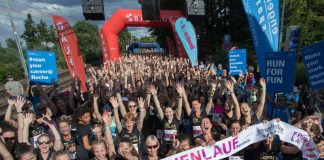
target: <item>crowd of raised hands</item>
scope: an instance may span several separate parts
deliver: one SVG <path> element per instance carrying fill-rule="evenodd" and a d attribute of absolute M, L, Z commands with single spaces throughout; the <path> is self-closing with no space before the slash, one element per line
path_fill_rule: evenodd
<path fill-rule="evenodd" d="M 43 159 L 76 159 L 85 160 L 89 159 L 104 160 L 108 159 L 147 160 L 157 160 L 188 150 L 196 146 L 211 146 L 218 141 L 231 136 L 236 136 L 243 130 L 252 125 L 268 121 L 277 117 L 277 121 L 283 121 L 305 130 L 315 141 L 320 151 L 324 151 L 324 142 L 322 135 L 321 117 L 315 116 L 306 101 L 308 92 L 297 98 L 292 94 L 279 96 L 274 102 L 267 94 L 265 79 L 261 78 L 256 80 L 252 72 L 235 76 L 228 76 L 226 70 L 212 63 L 205 66 L 192 67 L 187 59 L 182 59 L 165 56 L 144 56 L 137 55 L 122 57 L 115 61 L 109 61 L 101 67 L 87 66 L 87 91 L 82 93 L 79 80 L 74 80 L 69 90 L 61 93 L 56 90 L 56 85 L 47 93 L 38 85 L 29 87 L 29 93 L 28 97 L 19 96 L 8 99 L 8 107 L 1 126 L 0 159 L 18 159 L 22 160 Z M 302 159 L 301 152 L 297 147 L 280 141 L 277 136 L 272 136 L 260 143 L 250 146 L 230 157 L 230 159 L 262 159 L 267 157 L 271 159 Z M 319 97 L 314 99 L 319 103 L 323 103 Z M 270 101 L 270 107 L 266 107 L 266 100 Z"/>

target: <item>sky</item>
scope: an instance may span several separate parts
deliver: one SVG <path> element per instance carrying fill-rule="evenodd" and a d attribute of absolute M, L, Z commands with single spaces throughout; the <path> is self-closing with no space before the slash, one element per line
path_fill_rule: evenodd
<path fill-rule="evenodd" d="M 85 20 L 82 11 L 81 0 L 8 0 L 11 12 L 16 29 L 20 36 L 24 31 L 24 21 L 26 17 L 26 14 L 30 13 L 32 16 L 34 21 L 38 23 L 41 19 L 45 21 L 48 25 L 53 25 L 51 15 L 58 15 L 63 17 L 72 25 L 77 21 L 81 20 Z M 137 0 L 104 0 L 105 8 L 105 15 L 106 21 L 118 8 L 129 9 L 140 9 L 141 7 Z M 5 0 L 0 0 L 0 41 L 3 47 L 4 45 L 4 41 L 8 38 L 14 38 L 10 23 L 6 6 Z M 143 27 L 128 27 L 129 31 L 133 35 L 137 37 L 142 37 L 148 34 L 148 29 Z M 93 24 L 98 25 L 98 27 L 101 27 L 105 21 L 87 21 Z M 21 37 L 19 41 L 23 41 Z"/>

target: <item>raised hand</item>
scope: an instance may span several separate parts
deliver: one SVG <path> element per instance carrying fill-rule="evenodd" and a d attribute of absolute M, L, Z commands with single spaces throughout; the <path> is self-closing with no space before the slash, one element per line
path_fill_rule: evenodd
<path fill-rule="evenodd" d="M 266 83 L 264 78 L 260 78 L 260 84 L 263 89 L 267 88 L 266 87 Z"/>
<path fill-rule="evenodd" d="M 211 83 L 212 88 L 215 89 L 216 89 L 217 85 L 217 81 L 215 80 L 216 81 L 212 80 Z"/>
<path fill-rule="evenodd" d="M 112 120 L 111 113 L 106 111 L 106 112 L 103 113 L 102 118 L 102 119 L 105 124 L 106 125 L 110 125 Z"/>
<path fill-rule="evenodd" d="M 7 101 L 9 105 L 9 106 L 13 106 L 16 102 L 16 100 L 11 98 L 10 97 Z"/>
<path fill-rule="evenodd" d="M 31 113 L 26 113 L 24 117 L 24 121 L 23 121 L 26 126 L 28 126 L 32 123 L 33 119 L 33 114 Z"/>
<path fill-rule="evenodd" d="M 22 111 L 22 107 L 23 107 L 26 101 L 26 99 L 25 98 L 21 96 L 17 96 L 17 99 L 15 104 L 17 111 L 21 112 Z"/>
<path fill-rule="evenodd" d="M 183 86 L 179 83 L 176 84 L 176 89 L 180 97 L 182 97 L 184 90 Z"/>
<path fill-rule="evenodd" d="M 96 89 L 93 94 L 93 98 L 94 100 L 98 100 L 99 98 L 99 94 L 97 89 Z"/>
<path fill-rule="evenodd" d="M 178 150 L 180 146 L 180 144 L 179 140 L 175 138 L 176 136 L 177 135 L 173 134 L 173 141 L 172 146 L 174 150 Z"/>
<path fill-rule="evenodd" d="M 145 100 L 141 97 L 137 99 L 138 101 L 139 108 L 142 109 L 144 108 Z"/>
<path fill-rule="evenodd" d="M 233 84 L 229 81 L 227 81 L 225 85 L 227 89 L 231 92 L 235 91 L 234 90 Z"/>
<path fill-rule="evenodd" d="M 113 107 L 115 109 L 119 107 L 119 104 L 116 98 L 117 97 L 111 97 L 109 100 Z"/>

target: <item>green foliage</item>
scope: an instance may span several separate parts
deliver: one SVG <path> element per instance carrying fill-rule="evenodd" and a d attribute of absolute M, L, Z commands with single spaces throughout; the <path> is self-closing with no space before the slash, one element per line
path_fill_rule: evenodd
<path fill-rule="evenodd" d="M 98 35 L 98 27 L 85 21 L 78 21 L 73 27 L 75 33 L 78 39 L 78 44 L 83 55 L 83 59 L 85 63 L 97 62 L 98 64 L 98 60 L 101 60 L 101 52 L 100 41 Z"/>
<path fill-rule="evenodd" d="M 124 53 L 126 53 L 126 46 L 130 44 L 131 42 L 135 40 L 135 36 L 134 38 L 129 31 L 128 31 L 126 27 L 122 32 L 119 33 L 119 46 L 120 50 Z"/>
<path fill-rule="evenodd" d="M 29 49 L 36 49 L 36 46 L 39 41 L 38 38 L 40 36 L 37 36 L 37 29 L 35 23 L 32 18 L 31 14 L 27 14 L 27 18 L 24 22 L 25 31 L 24 32 L 24 33 L 20 36 L 26 40 L 28 50 Z"/>
<path fill-rule="evenodd" d="M 148 43 L 153 43 L 157 42 L 157 40 L 156 36 L 148 35 L 149 36 L 142 37 L 138 39 L 136 39 L 137 42 Z"/>

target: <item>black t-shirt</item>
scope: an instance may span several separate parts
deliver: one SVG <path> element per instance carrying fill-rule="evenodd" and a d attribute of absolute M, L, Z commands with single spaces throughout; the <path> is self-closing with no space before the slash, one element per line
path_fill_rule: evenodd
<path fill-rule="evenodd" d="M 141 159 L 142 160 L 149 160 L 149 157 L 147 153 L 143 153 L 145 154 L 142 154 Z M 160 160 L 161 159 L 159 155 L 158 160 Z"/>
<path fill-rule="evenodd" d="M 42 157 L 39 149 L 35 149 L 36 153 L 37 160 L 44 160 L 43 157 Z M 55 152 L 53 148 L 51 148 L 50 147 L 48 156 L 46 160 L 50 160 L 51 159 L 54 152 Z"/>
<path fill-rule="evenodd" d="M 168 118 L 164 118 L 163 120 L 164 136 L 164 141 L 168 142 L 172 142 L 173 138 L 173 135 L 175 131 L 177 135 L 178 134 L 180 122 L 176 117 L 174 117 L 171 122 L 170 124 L 167 119 Z"/>
<path fill-rule="evenodd" d="M 36 122 L 35 122 L 33 126 L 32 124 L 29 128 L 29 138 L 31 143 L 34 148 L 37 148 L 37 140 L 39 136 L 46 133 L 45 127 Z"/>
<path fill-rule="evenodd" d="M 235 119 L 234 113 L 232 117 L 229 117 L 225 112 L 221 114 L 220 117 L 221 118 L 222 118 L 221 124 L 222 123 L 224 124 L 228 127 L 226 128 L 230 128 L 233 121 L 234 123 Z"/>
<path fill-rule="evenodd" d="M 256 114 L 253 114 L 251 118 L 251 123 L 248 125 L 252 125 L 257 124 L 261 122 L 257 117 Z M 241 126 L 245 125 L 246 124 L 247 124 L 245 121 L 243 116 L 241 116 L 240 121 Z"/>
<path fill-rule="evenodd" d="M 132 144 L 138 147 L 139 145 L 140 140 L 139 138 L 140 134 L 139 130 L 135 127 L 134 127 L 131 133 L 128 133 L 126 129 L 124 128 L 123 127 L 120 133 L 119 132 L 119 137 L 122 138 L 129 138 L 131 140 Z"/>
<path fill-rule="evenodd" d="M 261 143 L 255 150 L 255 158 L 253 159 L 258 160 L 278 160 L 278 157 L 277 157 L 280 151 L 280 146 L 278 145 L 272 145 L 272 147 L 268 152 L 266 149 L 265 145 Z"/>
<path fill-rule="evenodd" d="M 88 136 L 89 142 L 89 144 L 92 144 L 95 139 L 95 135 L 91 128 L 91 125 L 89 124 L 82 124 L 78 123 L 77 126 L 77 143 L 79 144 L 83 144 L 82 141 L 82 137 L 87 136 Z"/>
<path fill-rule="evenodd" d="M 201 123 L 201 119 L 205 118 L 206 116 L 207 118 L 207 113 L 204 111 L 202 111 L 200 117 L 196 117 L 195 112 L 194 114 L 193 110 L 189 116 L 191 123 L 191 124 L 193 128 L 193 136 L 196 137 L 202 134 L 201 128 L 200 127 Z"/>
<path fill-rule="evenodd" d="M 71 147 L 75 147 L 76 149 L 77 143 L 77 133 L 75 131 L 71 131 L 71 139 L 69 140 L 65 140 L 62 134 L 61 135 L 61 140 L 64 146 L 64 150 L 66 150 L 70 158 L 70 159 L 74 160 L 72 159 L 77 159 L 76 151 L 72 152 L 69 151 L 70 146 Z"/>
<path fill-rule="evenodd" d="M 220 140 L 220 134 L 217 132 L 212 130 L 212 136 L 215 141 L 216 142 Z M 205 139 L 203 134 L 200 135 L 195 138 L 198 138 L 206 142 L 207 143 L 208 143 Z"/>

